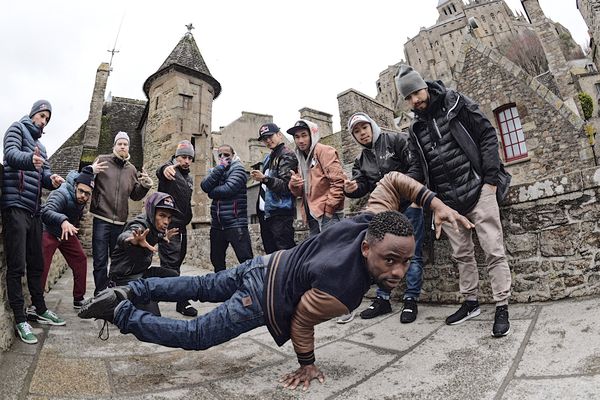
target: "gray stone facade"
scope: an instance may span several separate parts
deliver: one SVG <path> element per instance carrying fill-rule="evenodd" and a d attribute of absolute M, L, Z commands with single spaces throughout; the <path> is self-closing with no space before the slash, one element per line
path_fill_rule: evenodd
<path fill-rule="evenodd" d="M 594 159 L 583 129 L 583 121 L 561 100 L 533 77 L 494 50 L 466 34 L 461 50 L 461 59 L 457 60 L 456 70 L 459 77 L 457 88 L 460 92 L 476 100 L 498 132 L 500 132 L 497 112 L 508 105 L 515 106 L 518 112 L 524 135 L 528 153 L 526 157 L 510 163 L 508 168 L 513 175 L 513 183 L 521 183 L 574 171 L 584 168 L 594 166 Z M 506 156 L 503 150 L 503 137 L 499 134 L 501 158 L 505 160 Z"/>

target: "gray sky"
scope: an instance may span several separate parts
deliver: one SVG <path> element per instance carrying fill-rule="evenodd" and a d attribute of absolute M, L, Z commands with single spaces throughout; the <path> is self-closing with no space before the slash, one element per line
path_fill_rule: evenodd
<path fill-rule="evenodd" d="M 45 98 L 53 104 L 53 116 L 42 139 L 50 155 L 87 119 L 96 70 L 101 62 L 108 62 L 121 20 L 123 21 L 116 47 L 120 52 L 115 55 L 107 89 L 115 96 L 145 99 L 142 89 L 144 80 L 156 71 L 186 31 L 185 24 L 193 22 L 195 39 L 212 74 L 222 85 L 222 93 L 213 104 L 212 130 L 230 124 L 245 111 L 270 114 L 281 128 L 288 129 L 299 117 L 298 109 L 308 107 L 333 114 L 334 130 L 340 130 L 337 94 L 352 87 L 372 97 L 376 95 L 375 83 L 381 71 L 403 58 L 403 42 L 419 33 L 419 28 L 432 26 L 437 18 L 437 0 L 305 1 L 297 2 L 262 0 L 183 1 L 171 0 L 167 2 L 105 0 L 89 8 L 87 1 L 61 0 L 54 2 L 30 0 L 5 2 L 0 13 L 0 130 L 5 131 L 12 122 L 27 114 L 36 99 Z M 587 29 L 576 6 L 576 0 L 538 0 L 547 16 L 567 27 L 579 44 L 587 43 Z M 505 0 L 512 10 L 522 10 L 519 0 Z"/>

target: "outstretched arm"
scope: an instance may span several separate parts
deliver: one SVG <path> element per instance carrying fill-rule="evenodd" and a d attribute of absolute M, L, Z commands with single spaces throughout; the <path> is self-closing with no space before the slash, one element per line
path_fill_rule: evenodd
<path fill-rule="evenodd" d="M 300 366 L 297 370 L 282 377 L 281 381 L 286 388 L 294 389 L 299 386 L 302 386 L 304 391 L 308 389 L 312 380 L 317 378 L 322 384 L 324 381 L 324 375 L 315 364 L 314 347 L 314 326 L 320 323 L 349 312 L 348 308 L 336 298 L 318 289 L 313 288 L 305 293 L 299 302 L 291 322 L 291 339 L 298 358 Z"/>
<path fill-rule="evenodd" d="M 369 199 L 366 210 L 375 213 L 392 210 L 400 210 L 400 201 L 405 198 L 422 207 L 431 209 L 435 215 L 434 221 L 436 225 L 436 238 L 439 238 L 441 231 L 441 224 L 445 221 L 458 230 L 458 223 L 469 230 L 475 226 L 466 218 L 453 209 L 447 206 L 440 200 L 435 197 L 435 193 L 429 190 L 423 185 L 411 178 L 399 172 L 393 171 L 385 175 L 380 181 Z"/>

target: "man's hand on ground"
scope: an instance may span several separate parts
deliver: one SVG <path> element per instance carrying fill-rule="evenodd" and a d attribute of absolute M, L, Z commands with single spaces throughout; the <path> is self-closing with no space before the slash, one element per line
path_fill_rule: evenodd
<path fill-rule="evenodd" d="M 318 379 L 320 383 L 324 383 L 324 375 L 314 363 L 309 365 L 305 365 L 298 368 L 295 372 L 284 375 L 279 381 L 283 383 L 283 387 L 293 390 L 301 384 L 303 385 L 303 391 L 306 391 L 310 387 L 310 382 L 314 379 Z"/>

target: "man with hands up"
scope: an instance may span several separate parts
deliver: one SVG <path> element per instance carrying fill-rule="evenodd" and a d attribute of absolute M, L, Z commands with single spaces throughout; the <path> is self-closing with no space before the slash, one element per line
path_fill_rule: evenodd
<path fill-rule="evenodd" d="M 90 212 L 93 217 L 93 233 L 92 237 L 93 271 L 95 287 L 94 295 L 108 286 L 108 264 L 113 252 L 117 239 L 127 221 L 129 211 L 128 206 L 128 199 L 136 201 L 142 200 L 154 183 L 144 170 L 140 174 L 134 165 L 130 163 L 129 147 L 130 141 L 127 133 L 122 131 L 115 135 L 112 154 L 98 156 L 92 165 L 93 171 L 96 176 L 94 189 L 90 206 Z"/>
<path fill-rule="evenodd" d="M 41 283 L 41 288 L 45 288 L 51 263 L 54 253 L 58 249 L 64 257 L 73 272 L 73 308 L 80 309 L 86 290 L 87 258 L 77 234 L 85 206 L 91 197 L 94 186 L 94 176 L 91 166 L 85 166 L 80 173 L 72 171 L 68 174 L 66 182 L 50 194 L 42 209 L 42 220 L 44 229 L 42 239 L 44 266 Z"/>

